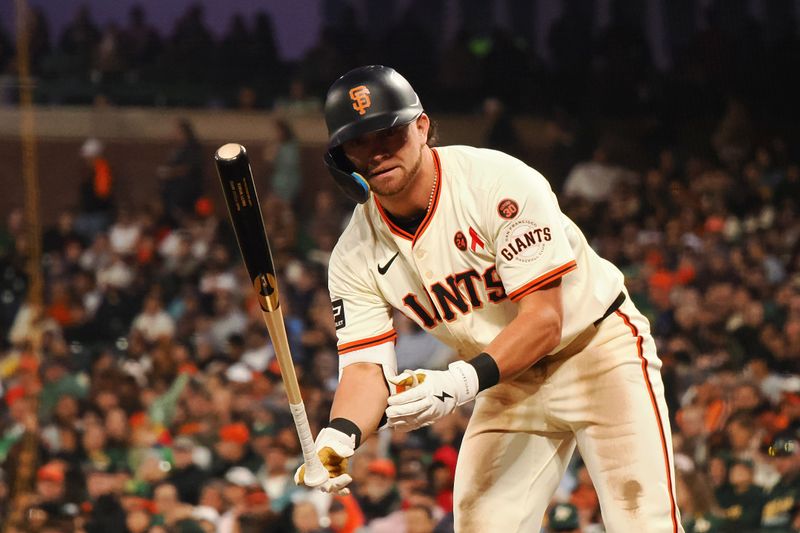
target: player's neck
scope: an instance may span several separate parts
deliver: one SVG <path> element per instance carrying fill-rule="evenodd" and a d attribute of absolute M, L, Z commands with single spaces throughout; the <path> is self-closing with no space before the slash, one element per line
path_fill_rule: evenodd
<path fill-rule="evenodd" d="M 438 179 L 431 149 L 425 145 L 423 149 L 421 164 L 419 170 L 405 190 L 395 195 L 389 196 L 378 195 L 378 199 L 382 207 L 394 216 L 402 218 L 412 218 L 427 212 L 433 198 L 435 182 Z"/>

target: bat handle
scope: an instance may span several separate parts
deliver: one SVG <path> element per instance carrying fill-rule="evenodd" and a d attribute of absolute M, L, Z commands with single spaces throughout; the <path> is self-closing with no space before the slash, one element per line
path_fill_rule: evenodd
<path fill-rule="evenodd" d="M 293 417 L 300 442 L 306 468 L 304 476 L 305 483 L 310 486 L 316 486 L 321 484 L 329 478 L 328 472 L 317 455 L 313 437 L 303 402 L 295 404 L 290 403 L 289 406 Z"/>

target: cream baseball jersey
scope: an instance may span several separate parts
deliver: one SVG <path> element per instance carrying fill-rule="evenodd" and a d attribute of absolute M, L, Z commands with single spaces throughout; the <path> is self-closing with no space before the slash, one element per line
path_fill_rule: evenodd
<path fill-rule="evenodd" d="M 560 209 L 556 197 L 544 176 L 515 158 L 497 151 L 461 146 L 447 146 L 432 150 L 437 177 L 431 207 L 413 236 L 392 222 L 375 197 L 355 208 L 352 218 L 334 249 L 329 268 L 329 285 L 339 343 L 340 369 L 355 362 L 372 362 L 384 365 L 385 372 L 394 373 L 396 368 L 393 346 L 396 335 L 392 323 L 393 307 L 467 358 L 479 354 L 516 315 L 515 301 L 560 278 L 562 282 L 563 314 L 561 349 L 602 315 L 622 289 L 623 275 L 614 265 L 595 254 L 579 229 Z"/>

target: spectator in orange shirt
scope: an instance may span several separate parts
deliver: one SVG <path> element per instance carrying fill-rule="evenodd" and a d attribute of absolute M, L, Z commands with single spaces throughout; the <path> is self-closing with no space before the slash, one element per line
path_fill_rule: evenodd
<path fill-rule="evenodd" d="M 80 211 L 75 223 L 76 230 L 86 239 L 90 241 L 99 233 L 106 231 L 110 224 L 114 207 L 113 200 L 113 179 L 110 165 L 104 154 L 104 144 L 96 138 L 88 138 L 81 147 L 80 154 L 85 164 L 85 173 L 80 185 L 79 198 Z"/>
<path fill-rule="evenodd" d="M 364 516 L 355 498 L 351 495 L 345 496 L 334 496 L 329 509 L 329 517 L 331 521 L 330 529 L 335 533 L 354 533 L 364 525 Z"/>

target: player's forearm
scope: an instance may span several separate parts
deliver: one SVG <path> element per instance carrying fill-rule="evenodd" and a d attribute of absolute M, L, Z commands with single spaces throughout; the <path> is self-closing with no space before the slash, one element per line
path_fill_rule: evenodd
<path fill-rule="evenodd" d="M 486 348 L 485 352 L 489 354 L 497 364 L 500 380 L 511 379 L 527 369 L 553 350 L 560 343 L 563 317 L 561 283 L 559 279 L 546 287 L 525 296 L 518 303 L 518 314 Z"/>
<path fill-rule="evenodd" d="M 344 368 L 340 382 L 335 394 L 331 410 L 330 419 L 345 418 L 356 424 L 361 431 L 361 442 L 365 441 L 377 428 L 386 408 L 389 392 L 384 377 L 382 367 L 376 364 L 366 363 L 357 363 Z"/>
<path fill-rule="evenodd" d="M 501 381 L 513 378 L 530 367 L 554 349 L 560 342 L 562 325 L 561 316 L 556 310 L 548 306 L 542 308 L 521 313 L 501 331 L 495 339 L 486 347 L 485 352 L 491 355 L 497 364 L 500 374 Z"/>

